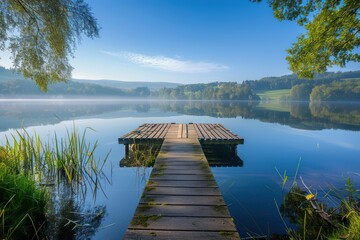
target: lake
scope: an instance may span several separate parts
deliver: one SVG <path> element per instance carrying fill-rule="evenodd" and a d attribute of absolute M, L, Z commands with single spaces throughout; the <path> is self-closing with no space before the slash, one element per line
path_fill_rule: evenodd
<path fill-rule="evenodd" d="M 360 103 L 317 103 L 299 102 L 289 103 L 267 102 L 260 103 L 240 102 L 196 101 L 118 100 L 0 100 L 0 145 L 5 144 L 6 137 L 23 128 L 30 134 L 35 132 L 45 139 L 53 139 L 55 131 L 58 136 L 65 136 L 67 129 L 71 129 L 75 126 L 80 132 L 84 129 L 91 128 L 87 133 L 88 142 L 98 141 L 97 158 L 103 158 L 110 152 L 105 169 L 106 174 L 112 184 L 103 179 L 102 186 L 104 192 L 98 191 L 95 200 L 90 190 L 86 194 L 85 200 L 81 202 L 74 201 L 78 212 L 90 214 L 101 208 L 101 217 L 92 218 L 92 222 L 84 216 L 82 225 L 73 231 L 79 237 L 86 236 L 96 239 L 118 239 L 123 236 L 135 210 L 147 180 L 151 172 L 151 168 L 120 167 L 119 163 L 124 155 L 123 145 L 119 145 L 117 141 L 119 137 L 145 123 L 219 123 L 245 139 L 245 143 L 237 148 L 238 155 L 244 163 L 240 167 L 212 167 L 211 169 L 242 237 L 261 235 L 272 233 L 285 233 L 286 229 L 279 215 L 276 203 L 280 206 L 282 197 L 282 180 L 280 174 L 287 173 L 290 185 L 299 165 L 298 173 L 313 192 L 319 192 L 320 199 L 328 189 L 335 187 L 341 189 L 345 188 L 345 181 L 349 176 L 358 188 L 360 181 Z"/>

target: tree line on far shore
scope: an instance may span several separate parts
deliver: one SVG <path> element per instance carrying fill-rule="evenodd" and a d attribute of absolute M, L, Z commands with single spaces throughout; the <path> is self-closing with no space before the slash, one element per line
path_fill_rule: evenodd
<path fill-rule="evenodd" d="M 151 89 L 147 86 L 130 89 L 118 88 L 115 81 L 108 81 L 105 85 L 101 85 L 101 80 L 94 83 L 85 83 L 78 81 L 72 80 L 65 83 L 58 83 L 50 85 L 46 93 L 42 92 L 33 81 L 24 78 L 23 76 L 15 74 L 10 70 L 0 67 L 0 97 L 10 97 L 25 96 L 32 97 L 73 96 L 84 97 L 82 96 L 101 97 L 140 98 L 175 99 L 190 100 L 249 100 L 256 101 L 261 99 L 256 93 L 273 90 L 281 90 L 285 89 L 289 90 L 289 96 L 281 99 L 285 101 L 289 100 L 302 101 L 360 101 L 360 71 L 346 72 L 328 72 L 324 74 L 316 75 L 313 80 L 304 79 L 300 79 L 295 75 L 287 75 L 279 77 L 268 77 L 257 80 L 249 80 L 241 83 L 235 82 L 220 82 L 179 85 L 175 87 L 166 87 Z M 110 82 L 114 82 L 113 86 Z"/>

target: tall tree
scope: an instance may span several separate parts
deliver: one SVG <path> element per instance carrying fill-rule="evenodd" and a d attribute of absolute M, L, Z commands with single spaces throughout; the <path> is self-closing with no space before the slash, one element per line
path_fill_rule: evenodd
<path fill-rule="evenodd" d="M 71 77 L 72 66 L 69 63 L 69 57 L 73 56 L 76 44 L 80 42 L 82 35 L 92 38 L 99 36 L 99 27 L 87 3 L 82 0 L 0 0 L 0 51 L 9 50 L 12 54 L 12 60 L 15 69 L 22 73 L 25 77 L 33 79 L 42 90 L 46 91 L 49 83 L 63 81 L 65 81 Z"/>
<path fill-rule="evenodd" d="M 360 0 L 268 0 L 269 5 L 272 7 L 275 17 L 281 20 L 296 20 L 298 24 L 305 27 L 306 33 L 299 36 L 297 42 L 292 45 L 292 48 L 288 49 L 288 55 L 286 59 L 289 63 L 291 70 L 301 78 L 313 78 L 315 72 L 321 73 L 325 72 L 327 68 L 336 65 L 343 67 L 350 61 L 360 62 L 360 55 L 355 51 L 360 45 Z M 255 2 L 260 2 L 263 0 L 251 0 Z"/>

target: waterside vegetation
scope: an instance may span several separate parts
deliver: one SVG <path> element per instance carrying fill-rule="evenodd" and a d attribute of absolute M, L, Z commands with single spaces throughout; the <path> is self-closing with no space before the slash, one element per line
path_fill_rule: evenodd
<path fill-rule="evenodd" d="M 71 97 L 80 98 L 88 97 L 93 98 L 139 98 L 195 100 L 248 100 L 255 101 L 259 100 L 266 101 L 270 100 L 291 101 L 360 101 L 360 71 L 346 72 L 330 72 L 315 75 L 313 80 L 305 79 L 300 79 L 295 75 L 287 75 L 279 77 L 266 77 L 259 80 L 249 80 L 242 83 L 232 82 L 219 82 L 182 85 L 184 84 L 154 83 L 155 84 L 138 82 L 133 85 L 137 87 L 130 88 L 123 82 L 114 81 L 108 80 L 103 83 L 100 81 L 70 80 L 66 83 L 58 83 L 49 85 L 47 93 L 40 91 L 35 83 L 7 69 L 0 67 L 0 97 L 5 98 L 67 98 Z M 119 88 L 119 86 L 126 86 L 126 88 Z"/>
<path fill-rule="evenodd" d="M 297 178 L 299 168 L 297 168 L 294 179 L 291 183 L 290 178 L 285 172 L 280 176 L 282 180 L 282 193 L 283 191 L 282 203 L 280 206 L 275 202 L 288 234 L 287 239 L 295 240 L 310 239 L 340 239 L 355 240 L 359 239 L 360 233 L 360 191 L 348 177 L 345 182 L 345 188 L 341 189 L 331 186 L 326 189 L 315 190 L 316 186 L 307 186 L 302 177 Z M 285 220 L 286 219 L 293 225 L 289 227 Z"/>
<path fill-rule="evenodd" d="M 95 199 L 98 189 L 102 190 L 101 184 L 102 180 L 110 181 L 102 171 L 107 159 L 96 160 L 94 155 L 98 143 L 91 144 L 86 141 L 87 129 L 80 135 L 75 127 L 72 131 L 68 130 L 66 138 L 59 138 L 55 135 L 51 142 L 43 142 L 38 134 L 30 135 L 26 130 L 18 131 L 7 138 L 5 146 L 0 146 L 0 189 L 1 193 L 0 202 L 1 239 L 7 239 L 34 238 L 41 239 L 46 231 L 46 226 L 50 224 L 46 219 L 56 212 L 60 215 L 74 211 L 75 206 L 80 213 L 79 202 L 83 201 L 88 190 L 90 189 Z M 58 206 L 56 202 L 61 196 L 66 191 L 66 200 L 71 203 L 71 209 L 65 208 L 62 213 L 57 212 Z M 67 225 L 75 229 L 78 223 L 68 219 Z M 100 213 L 105 211 L 99 208 Z"/>

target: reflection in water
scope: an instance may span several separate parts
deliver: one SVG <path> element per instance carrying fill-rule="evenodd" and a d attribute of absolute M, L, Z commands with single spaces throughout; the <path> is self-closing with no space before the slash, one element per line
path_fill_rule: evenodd
<path fill-rule="evenodd" d="M 249 233 L 257 232 L 263 234 L 275 232 L 284 233 L 285 229 L 274 204 L 274 198 L 281 203 L 281 190 L 274 165 L 282 172 L 286 170 L 290 173 L 301 157 L 302 170 L 298 173 L 312 185 L 320 189 L 327 183 L 342 187 L 343 183 L 342 178 L 351 172 L 359 173 L 359 132 L 339 131 L 330 128 L 359 130 L 359 103 L 344 104 L 326 103 L 309 105 L 309 103 L 289 103 L 285 106 L 278 104 L 264 106 L 264 103 L 252 104 L 245 102 L 195 102 L 184 101 L 154 102 L 150 101 L 144 102 L 117 101 L 24 103 L 16 102 L 5 103 L 0 101 L 0 131 L 25 126 L 35 126 L 36 131 L 43 132 L 44 137 L 48 136 L 48 129 L 62 129 L 70 123 L 60 121 L 79 119 L 76 124 L 84 128 L 91 127 L 97 131 L 94 141 L 99 139 L 99 146 L 105 156 L 109 148 L 116 149 L 109 157 L 109 162 L 113 163 L 108 169 L 117 164 L 122 155 L 123 151 L 116 141 L 120 134 L 127 132 L 146 122 L 193 122 L 216 121 L 246 137 L 247 143 L 239 148 L 239 155 L 246 160 L 245 167 L 212 168 L 213 173 L 238 228 L 244 238 Z M 90 209 L 101 208 L 106 205 L 106 214 L 102 214 L 102 210 L 98 212 L 105 226 L 115 223 L 115 227 L 99 227 L 93 239 L 115 239 L 121 237 L 127 228 L 150 173 L 151 168 L 118 168 L 114 166 L 112 186 L 105 186 L 108 199 L 100 196 L 96 199 L 98 207 Z M 80 203 L 68 203 L 72 212 L 90 213 L 93 218 L 97 214 L 86 207 L 79 210 Z M 297 131 L 286 126 L 304 129 L 332 129 L 327 131 Z M 62 122 L 53 126 L 42 126 L 51 123 Z M 70 217 L 76 221 L 82 214 Z M 55 214 L 60 215 L 60 204 Z M 90 220 L 81 220 L 85 226 Z M 215 119 L 201 116 L 220 117 Z M 200 117 L 193 117 L 189 115 L 196 115 Z"/>
<path fill-rule="evenodd" d="M 96 233 L 100 226 L 102 221 L 106 214 L 106 206 L 96 206 L 85 208 L 83 200 L 73 193 L 72 189 L 67 186 L 67 184 L 59 184 L 52 196 L 51 206 L 49 206 L 47 216 L 47 224 L 45 234 L 48 239 L 88 239 Z"/>
<path fill-rule="evenodd" d="M 154 164 L 161 147 L 162 143 L 153 143 L 150 141 L 146 143 L 142 143 L 130 144 L 128 154 L 125 154 L 124 158 L 120 162 L 120 167 L 153 167 Z M 201 144 L 204 153 L 209 163 L 210 167 L 243 167 L 243 162 L 237 154 L 237 145 L 233 144 Z"/>
<path fill-rule="evenodd" d="M 153 167 L 154 164 L 157 156 L 160 150 L 162 144 L 157 141 L 155 142 L 157 143 L 146 142 L 148 143 L 137 143 L 126 145 L 125 144 L 125 148 L 128 148 L 128 150 L 124 150 L 125 154 L 124 158 L 120 161 L 120 167 Z"/>
<path fill-rule="evenodd" d="M 360 104 L 358 103 L 318 103 L 310 103 L 310 110 L 313 117 L 318 119 L 322 121 L 326 121 L 339 126 L 338 128 L 346 129 L 351 130 L 360 130 Z"/>
<path fill-rule="evenodd" d="M 320 103 L 298 102 L 287 102 L 285 107 L 284 103 L 274 102 L 270 104 L 260 102 L 232 101 L 132 101 L 121 100 L 123 101 L 97 101 L 95 105 L 93 101 L 67 101 L 63 102 L 59 101 L 35 102 L 0 102 L 0 130 L 6 130 L 10 128 L 19 128 L 33 125 L 46 124 L 51 124 L 66 120 L 88 117 L 99 117 L 103 118 L 122 117 L 145 117 L 174 116 L 180 114 L 199 116 L 208 116 L 222 118 L 230 118 L 241 117 L 247 119 L 257 119 L 265 122 L 278 123 L 301 129 L 328 129 L 333 128 L 337 129 L 360 130 L 360 103 Z"/>
<path fill-rule="evenodd" d="M 243 162 L 237 154 L 237 145 L 233 144 L 201 144 L 203 151 L 210 166 L 211 167 L 241 167 L 243 166 Z"/>

